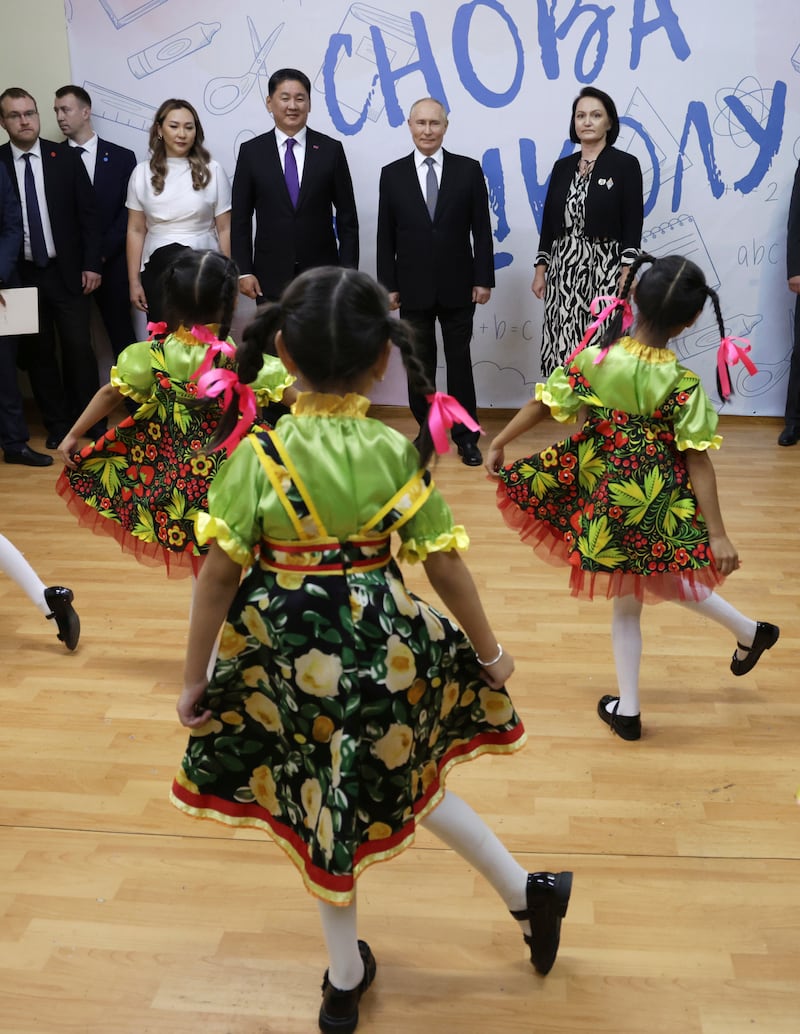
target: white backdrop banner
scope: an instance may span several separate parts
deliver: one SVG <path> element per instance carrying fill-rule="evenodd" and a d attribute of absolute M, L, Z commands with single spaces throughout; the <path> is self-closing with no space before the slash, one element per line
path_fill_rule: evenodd
<path fill-rule="evenodd" d="M 232 177 L 239 144 L 273 126 L 264 104 L 268 74 L 282 66 L 300 67 L 313 82 L 311 126 L 343 139 L 353 176 L 361 226 L 362 268 L 373 274 L 378 179 L 382 165 L 412 151 L 406 120 L 412 101 L 427 94 L 441 99 L 451 114 L 445 147 L 480 159 L 488 183 L 494 236 L 497 285 L 489 303 L 476 311 L 473 360 L 480 406 L 517 406 L 530 397 L 538 376 L 542 305 L 529 291 L 545 193 L 553 161 L 574 149 L 568 138 L 571 103 L 581 87 L 591 83 L 613 95 L 622 120 L 618 146 L 637 155 L 645 177 L 644 247 L 657 255 L 681 252 L 698 262 L 719 291 L 729 334 L 750 338 L 759 373 L 750 379 L 738 365 L 733 371 L 734 397 L 726 413 L 782 415 L 789 361 L 794 296 L 786 289 L 785 228 L 791 185 L 800 152 L 800 19 L 796 0 L 617 0 L 615 4 L 582 0 L 416 0 L 382 0 L 378 5 L 324 0 L 65 0 L 73 77 L 91 93 L 96 131 L 147 158 L 147 134 L 157 106 L 169 96 L 185 97 L 199 110 L 210 151 Z M 700 374 L 713 397 L 717 331 L 710 305 L 697 325 L 676 344 L 681 359 Z M 403 379 L 396 372 L 382 401 L 405 402 Z"/>

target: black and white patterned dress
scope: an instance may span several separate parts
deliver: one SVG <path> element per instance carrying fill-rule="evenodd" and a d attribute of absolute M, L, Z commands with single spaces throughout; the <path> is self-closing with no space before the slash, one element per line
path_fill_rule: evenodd
<path fill-rule="evenodd" d="M 616 293 L 621 257 L 620 243 L 612 238 L 588 238 L 584 233 L 586 197 L 591 175 L 582 176 L 577 171 L 567 194 L 563 234 L 555 239 L 547 268 L 547 278 L 541 358 L 542 375 L 546 377 L 564 362 L 578 344 L 591 320 L 590 303 L 596 296 Z"/>

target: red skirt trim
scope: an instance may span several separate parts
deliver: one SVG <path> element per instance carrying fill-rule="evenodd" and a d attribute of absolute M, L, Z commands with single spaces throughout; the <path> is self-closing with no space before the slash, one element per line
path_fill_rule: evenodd
<path fill-rule="evenodd" d="M 261 829 L 270 835 L 287 854 L 299 870 L 307 889 L 316 896 L 333 904 L 346 905 L 353 899 L 356 878 L 371 864 L 392 858 L 411 845 L 415 837 L 416 824 L 434 809 L 444 795 L 446 773 L 456 764 L 473 759 L 487 753 L 508 754 L 518 751 L 526 742 L 526 733 L 520 721 L 515 727 L 504 732 L 486 732 L 454 747 L 439 761 L 437 775 L 425 792 L 415 803 L 413 817 L 390 837 L 364 843 L 356 850 L 352 872 L 334 874 L 312 863 L 305 843 L 292 829 L 258 803 L 240 803 L 201 793 L 195 794 L 175 779 L 171 788 L 170 801 L 180 810 L 196 818 L 211 819 L 228 826 Z"/>
<path fill-rule="evenodd" d="M 712 560 L 707 567 L 688 570 L 656 572 L 646 576 L 623 570 L 607 571 L 588 571 L 580 567 L 580 553 L 570 549 L 558 529 L 520 509 L 507 495 L 504 483 L 500 482 L 497 489 L 497 505 L 506 524 L 519 535 L 522 542 L 530 546 L 538 556 L 553 566 L 566 566 L 570 568 L 569 588 L 573 597 L 591 600 L 596 597 L 608 599 L 625 596 L 633 596 L 643 603 L 653 604 L 668 601 L 700 601 L 706 599 L 725 579 L 717 570 Z"/>
<path fill-rule="evenodd" d="M 64 471 L 56 481 L 56 491 L 64 499 L 71 514 L 77 519 L 79 524 L 96 534 L 114 538 L 124 552 L 133 555 L 137 561 L 148 567 L 164 567 L 169 577 L 178 578 L 198 575 L 204 559 L 204 554 L 196 554 L 192 551 L 196 548 L 191 542 L 183 551 L 174 550 L 155 542 L 138 538 L 111 517 L 93 508 L 74 491 Z"/>

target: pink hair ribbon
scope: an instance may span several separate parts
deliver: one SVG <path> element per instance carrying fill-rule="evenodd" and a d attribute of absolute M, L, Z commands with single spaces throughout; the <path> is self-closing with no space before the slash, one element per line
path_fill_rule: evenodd
<path fill-rule="evenodd" d="M 151 341 L 154 337 L 162 335 L 167 331 L 167 323 L 162 321 L 160 322 L 148 322 L 146 328 L 148 332 L 148 337 Z"/>
<path fill-rule="evenodd" d="M 221 394 L 223 407 L 227 410 L 233 403 L 234 396 L 237 396 L 237 404 L 239 419 L 230 434 L 219 446 L 230 454 L 244 436 L 249 433 L 256 418 L 257 410 L 255 395 L 252 388 L 240 382 L 236 371 L 226 368 L 212 368 L 198 378 L 198 398 L 218 398 Z"/>
<path fill-rule="evenodd" d="M 597 296 L 590 302 L 590 311 L 596 318 L 587 328 L 581 342 L 567 359 L 566 364 L 570 363 L 587 345 L 596 331 L 606 319 L 610 317 L 617 308 L 622 308 L 622 332 L 627 331 L 633 325 L 633 314 L 629 302 L 625 299 L 615 296 Z M 595 360 L 595 364 L 601 363 L 608 350 L 604 349 Z M 603 303 L 606 303 L 604 308 L 600 308 Z"/>
<path fill-rule="evenodd" d="M 224 354 L 230 358 L 235 360 L 235 348 L 229 342 L 220 340 L 206 325 L 192 325 L 190 332 L 196 339 L 209 345 L 202 363 L 192 375 L 192 379 L 199 381 L 202 376 L 210 371 L 214 366 L 215 357 L 220 354 Z"/>
<path fill-rule="evenodd" d="M 748 355 L 751 349 L 748 339 L 727 336 L 721 339 L 717 354 L 717 367 L 720 389 L 723 400 L 727 400 L 732 393 L 728 366 L 734 366 L 741 360 L 746 370 L 751 376 L 758 372 L 757 368 Z"/>
<path fill-rule="evenodd" d="M 449 451 L 447 432 L 455 423 L 461 423 L 469 430 L 483 432 L 480 426 L 460 404 L 456 399 L 449 395 L 439 392 L 425 397 L 430 405 L 428 424 L 435 449 L 438 455 Z"/>

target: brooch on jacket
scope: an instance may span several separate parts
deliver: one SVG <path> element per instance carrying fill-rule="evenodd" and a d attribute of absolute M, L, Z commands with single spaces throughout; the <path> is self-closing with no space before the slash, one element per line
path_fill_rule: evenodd
<path fill-rule="evenodd" d="M 606 186 L 607 189 L 611 190 L 614 184 L 613 178 L 609 177 L 609 178 L 598 179 L 598 186 Z"/>

